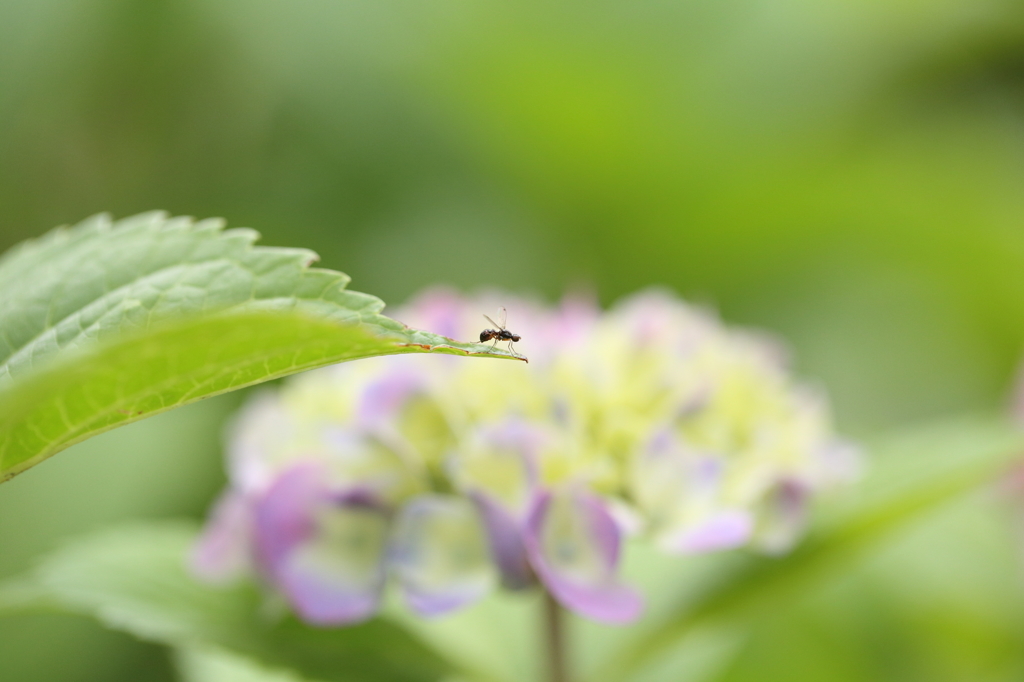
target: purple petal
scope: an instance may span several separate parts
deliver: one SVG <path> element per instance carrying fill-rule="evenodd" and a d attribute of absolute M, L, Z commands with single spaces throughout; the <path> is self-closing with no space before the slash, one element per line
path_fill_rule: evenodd
<path fill-rule="evenodd" d="M 451 338 L 457 338 L 468 333 L 463 324 L 464 310 L 468 305 L 457 292 L 450 288 L 436 287 L 421 293 L 395 314 L 414 328 L 422 329 Z"/>
<path fill-rule="evenodd" d="M 864 463 L 864 458 L 860 448 L 850 442 L 839 440 L 832 440 L 819 447 L 816 453 L 817 459 L 817 469 L 814 473 L 817 485 L 825 487 L 855 481 L 863 475 Z"/>
<path fill-rule="evenodd" d="M 371 384 L 363 394 L 356 413 L 359 427 L 372 438 L 403 458 L 407 469 L 426 463 L 439 462 L 454 444 L 455 437 L 444 410 L 428 390 L 427 379 L 409 366 L 402 371 L 397 371 Z"/>
<path fill-rule="evenodd" d="M 547 491 L 538 497 L 527 521 L 526 544 L 533 567 L 550 593 L 565 607 L 594 620 L 612 623 L 627 623 L 637 618 L 643 610 L 643 602 L 638 593 L 621 583 L 616 574 L 620 548 L 621 534 L 614 520 L 597 497 L 577 487 L 553 493 Z"/>
<path fill-rule="evenodd" d="M 382 425 L 386 420 L 395 416 L 410 396 L 422 390 L 422 379 L 409 371 L 403 371 L 388 375 L 367 385 L 363 391 L 356 410 L 358 423 L 365 427 L 372 428 Z"/>
<path fill-rule="evenodd" d="M 325 455 L 320 458 L 324 466 L 329 467 L 331 480 L 336 488 L 351 490 L 355 488 L 372 491 L 375 500 L 379 502 L 396 502 L 422 489 L 424 482 L 421 470 L 411 466 L 408 458 L 377 436 L 358 431 L 344 425 L 333 425 L 322 428 L 322 440 Z"/>
<path fill-rule="evenodd" d="M 511 419 L 495 424 L 490 424 L 477 429 L 463 444 L 460 456 L 451 460 L 451 475 L 460 489 L 470 494 L 483 494 L 493 502 L 502 505 L 511 516 L 522 522 L 531 507 L 538 478 L 538 463 L 548 442 L 549 436 L 537 427 L 519 419 Z"/>
<path fill-rule="evenodd" d="M 744 545 L 750 540 L 754 526 L 753 519 L 750 513 L 739 510 L 725 510 L 667 537 L 662 544 L 677 551 L 692 554 L 731 549 Z"/>
<path fill-rule="evenodd" d="M 478 509 L 487 532 L 487 536 L 492 558 L 499 569 L 503 587 L 514 590 L 522 589 L 536 584 L 536 577 L 530 565 L 525 543 L 523 525 L 502 505 L 482 492 L 470 495 Z"/>
<path fill-rule="evenodd" d="M 616 305 L 611 314 L 616 326 L 627 330 L 638 350 L 661 349 L 674 349 L 678 355 L 687 355 L 719 330 L 720 326 L 714 318 L 702 310 L 687 305 L 665 290 L 650 289 L 629 297 Z"/>
<path fill-rule="evenodd" d="M 293 451 L 297 428 L 292 417 L 276 394 L 263 391 L 250 400 L 229 428 L 228 437 L 228 461 L 230 477 L 233 485 L 245 493 L 260 493 L 272 482 L 283 462 L 295 455 Z"/>
<path fill-rule="evenodd" d="M 390 566 L 401 583 L 410 606 L 422 615 L 435 616 L 466 605 L 485 595 L 493 586 L 495 578 L 487 547 L 485 532 L 476 509 L 464 497 L 424 495 L 409 501 L 401 511 L 394 528 L 390 556 Z"/>
<path fill-rule="evenodd" d="M 788 550 L 794 545 L 806 526 L 810 491 L 806 486 L 795 480 L 784 480 L 770 490 L 761 506 L 758 525 L 754 540 L 758 548 L 769 554 L 780 554 Z"/>
<path fill-rule="evenodd" d="M 594 330 L 600 319 L 600 309 L 594 296 L 583 291 L 564 296 L 557 310 L 551 311 L 536 309 L 529 311 L 533 322 L 532 328 L 522 328 L 517 318 L 516 329 L 524 334 L 524 338 L 536 342 L 535 346 L 556 352 L 560 349 L 578 349 L 594 334 Z"/>
<path fill-rule="evenodd" d="M 540 429 L 520 419 L 511 419 L 479 428 L 465 446 L 461 457 L 453 462 L 452 475 L 458 485 L 474 502 L 486 529 L 492 557 L 500 572 L 503 584 L 510 589 L 519 589 L 535 584 L 536 579 L 528 559 L 523 538 L 526 517 L 532 507 L 538 476 L 538 464 L 549 437 Z"/>
<path fill-rule="evenodd" d="M 594 292 L 577 291 L 564 296 L 559 306 L 555 320 L 558 333 L 566 343 L 576 346 L 586 341 L 592 334 L 600 318 L 601 310 Z"/>
<path fill-rule="evenodd" d="M 325 470 L 318 465 L 304 464 L 295 467 L 280 476 L 261 499 L 256 512 L 257 550 L 261 566 L 268 579 L 279 588 L 302 619 L 316 625 L 332 625 L 356 622 L 371 616 L 377 609 L 384 578 L 383 562 L 389 522 L 385 511 L 371 502 L 365 493 L 355 491 L 341 496 L 329 489 Z"/>
<path fill-rule="evenodd" d="M 253 525 L 253 513 L 251 501 L 241 494 L 229 489 L 222 494 L 213 507 L 207 524 L 190 554 L 189 565 L 194 575 L 207 582 L 221 584 L 229 582 L 243 575 L 250 566 L 251 560 Z"/>
<path fill-rule="evenodd" d="M 495 450 L 517 457 L 520 461 L 529 483 L 534 484 L 537 479 L 538 460 L 548 440 L 548 436 L 539 428 L 521 419 L 511 418 L 496 424 L 487 425 L 481 429 L 480 434 L 483 441 Z"/>
<path fill-rule="evenodd" d="M 704 504 L 712 502 L 717 498 L 723 477 L 726 471 L 726 463 L 721 457 L 694 449 L 681 442 L 671 431 L 666 429 L 658 432 L 649 442 L 646 450 L 635 462 L 632 474 L 632 494 L 640 508 L 661 522 L 670 520 L 679 510 L 690 507 L 697 503 Z"/>
<path fill-rule="evenodd" d="M 753 517 L 748 511 L 734 508 L 722 501 L 722 484 L 727 472 L 727 463 L 722 457 L 692 448 L 668 428 L 656 434 L 649 442 L 645 453 L 637 461 L 632 480 L 632 495 L 648 522 L 650 531 L 658 544 L 667 551 L 685 553 L 699 553 L 733 548 L 748 543 L 753 533 Z"/>

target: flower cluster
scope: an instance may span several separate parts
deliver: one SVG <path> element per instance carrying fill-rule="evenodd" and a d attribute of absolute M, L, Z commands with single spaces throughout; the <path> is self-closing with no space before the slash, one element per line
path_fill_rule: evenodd
<path fill-rule="evenodd" d="M 210 579 L 228 579 L 250 571 L 280 592 L 303 620 L 322 625 L 354 623 L 375 613 L 386 581 L 397 583 L 414 611 L 436 615 L 469 604 L 500 584 L 512 590 L 542 585 L 566 608 L 603 622 L 629 622 L 643 611 L 642 597 L 617 575 L 624 537 L 645 537 L 667 552 L 689 554 L 750 545 L 771 553 L 786 550 L 800 534 L 811 493 L 850 476 L 857 461 L 850 448 L 833 436 L 825 400 L 789 379 L 780 347 L 761 337 L 727 329 L 711 315 L 658 291 L 632 297 L 605 314 L 585 300 L 570 298 L 554 309 L 506 299 L 512 329 L 521 335 L 531 363 L 429 356 L 376 358 L 309 373 L 254 398 L 237 420 L 228 447 L 229 484 L 192 556 L 195 571 Z M 496 308 L 492 298 L 464 299 L 446 290 L 423 295 L 398 316 L 411 325 L 461 339 L 479 332 L 483 313 Z"/>

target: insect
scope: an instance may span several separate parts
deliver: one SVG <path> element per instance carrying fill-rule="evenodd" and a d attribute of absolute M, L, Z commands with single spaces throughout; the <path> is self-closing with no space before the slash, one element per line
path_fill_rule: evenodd
<path fill-rule="evenodd" d="M 485 329 L 480 334 L 480 342 L 483 343 L 494 339 L 492 347 L 496 345 L 498 341 L 509 341 L 509 352 L 516 357 L 520 357 L 513 347 L 513 343 L 518 342 L 522 339 L 519 335 L 509 331 L 505 328 L 507 313 L 505 307 L 500 307 L 498 314 L 500 323 L 495 321 L 487 315 L 483 315 L 488 322 L 496 327 L 496 329 Z"/>

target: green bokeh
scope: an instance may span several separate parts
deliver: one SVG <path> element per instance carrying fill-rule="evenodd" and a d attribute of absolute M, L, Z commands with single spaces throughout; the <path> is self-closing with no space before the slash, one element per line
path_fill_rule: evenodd
<path fill-rule="evenodd" d="M 827 387 L 845 431 L 862 437 L 909 422 L 1005 406 L 1024 339 L 1024 10 L 1012 0 L 764 0 L 537 3 L 219 0 L 7 0 L 0 4 L 0 247 L 101 210 L 121 216 L 156 208 L 257 227 L 268 243 L 314 248 L 328 265 L 353 275 L 353 287 L 397 303 L 426 285 L 503 286 L 553 298 L 569 286 L 591 287 L 607 302 L 644 286 L 661 285 L 719 309 L 730 322 L 769 328 L 788 340 L 798 371 Z M 139 424 L 86 443 L 0 488 L 0 576 L 11 575 L 60 538 L 119 519 L 201 514 L 220 482 L 220 430 L 237 397 L 229 397 Z M 757 679 L 757 670 L 780 670 L 775 679 L 823 679 L 821 670 L 843 670 L 834 679 L 914 679 L 900 661 L 939 654 L 994 661 L 1021 638 L 956 610 L 956 599 L 928 610 L 889 598 L 895 578 L 878 573 L 856 591 L 823 596 L 757 636 L 725 680 Z M 25 620 L 0 623 L 0 677 L 6 681 L 166 679 L 170 672 L 161 653 L 77 620 L 46 627 Z M 1016 580 L 1007 557 L 980 548 L 969 555 L 1007 567 L 999 581 Z M 968 563 L 965 552 L 934 542 L 935 561 Z M 977 669 L 949 662 L 950 679 L 979 680 Z M 830 617 L 848 620 L 848 631 L 821 627 Z"/>

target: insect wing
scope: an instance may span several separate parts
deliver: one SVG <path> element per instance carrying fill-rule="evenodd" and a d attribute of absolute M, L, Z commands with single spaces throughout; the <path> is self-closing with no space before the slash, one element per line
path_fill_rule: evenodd
<path fill-rule="evenodd" d="M 503 329 L 503 325 L 500 325 L 488 316 L 487 315 L 483 315 L 488 322 L 496 328 L 494 329 Z"/>
<path fill-rule="evenodd" d="M 507 312 L 505 307 L 500 307 L 498 311 L 499 328 L 503 330 L 506 329 L 507 317 Z"/>

